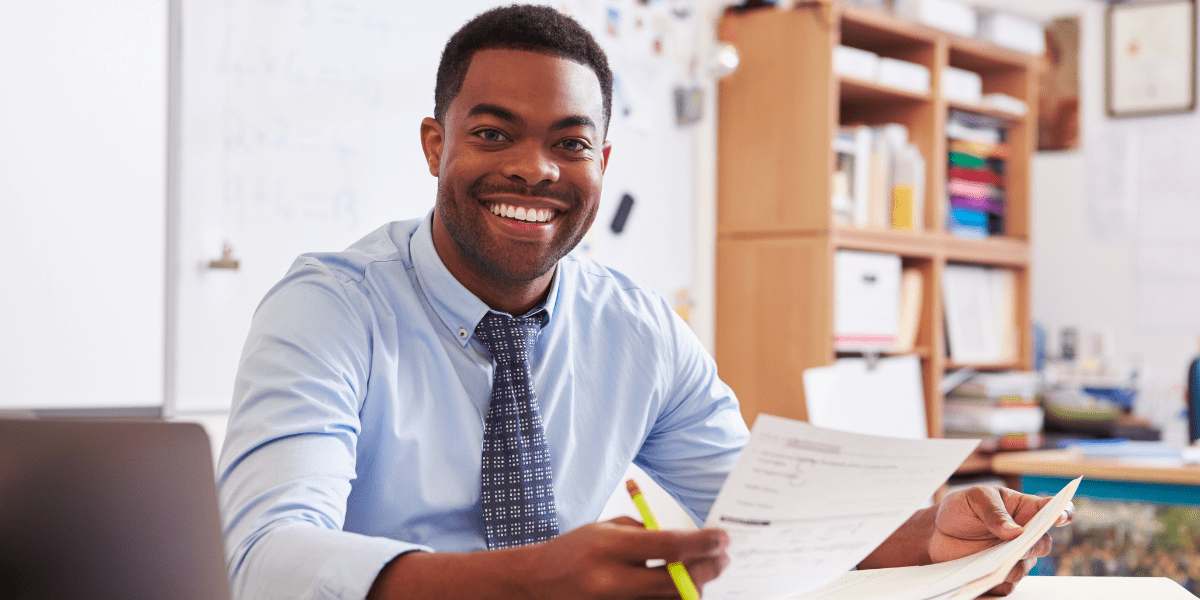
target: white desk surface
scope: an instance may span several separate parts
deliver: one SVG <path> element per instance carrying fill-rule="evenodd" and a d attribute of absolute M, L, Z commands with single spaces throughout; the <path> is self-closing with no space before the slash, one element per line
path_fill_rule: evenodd
<path fill-rule="evenodd" d="M 1022 580 L 1011 595 L 1007 596 L 1007 600 L 1151 600 L 1198 600 L 1181 586 L 1168 578 L 1150 577 L 1086 577 L 1064 576 L 1031 576 Z"/>

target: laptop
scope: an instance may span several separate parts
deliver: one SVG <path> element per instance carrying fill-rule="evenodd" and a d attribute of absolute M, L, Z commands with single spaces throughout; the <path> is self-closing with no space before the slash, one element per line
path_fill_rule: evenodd
<path fill-rule="evenodd" d="M 206 432 L 197 424 L 150 421 L 0 419 L 0 599 L 120 599 L 227 600 L 230 594 L 224 559 L 211 452 Z"/>

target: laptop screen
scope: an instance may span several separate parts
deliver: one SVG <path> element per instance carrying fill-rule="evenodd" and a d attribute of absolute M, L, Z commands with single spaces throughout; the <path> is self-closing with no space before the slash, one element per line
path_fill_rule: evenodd
<path fill-rule="evenodd" d="M 67 598 L 217 600 L 229 598 L 211 455 L 207 436 L 199 424 L 150 421 L 0 420 L 0 597 L 24 599 Z"/>

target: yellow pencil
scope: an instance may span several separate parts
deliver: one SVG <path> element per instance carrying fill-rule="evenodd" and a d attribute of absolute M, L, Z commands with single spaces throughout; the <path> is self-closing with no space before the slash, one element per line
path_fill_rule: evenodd
<path fill-rule="evenodd" d="M 667 569 L 675 584 L 683 600 L 699 600 L 700 596 L 698 591 L 684 566 L 681 562 L 674 562 L 667 565 Z M 645 528 L 649 530 L 659 530 L 660 528 L 639 488 L 633 478 L 626 481 L 627 489 L 643 520 Z"/>

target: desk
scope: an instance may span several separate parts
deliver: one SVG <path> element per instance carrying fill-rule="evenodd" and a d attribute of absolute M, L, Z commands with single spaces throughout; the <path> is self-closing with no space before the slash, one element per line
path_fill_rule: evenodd
<path fill-rule="evenodd" d="M 1076 522 L 1072 526 L 1052 531 L 1055 543 L 1050 556 L 1040 560 L 1033 573 L 1037 575 L 1065 574 L 1086 575 L 1138 575 L 1188 577 L 1200 583 L 1200 504 L 1200 465 L 1189 465 L 1175 459 L 1143 458 L 1134 459 L 1088 458 L 1079 449 L 996 454 L 992 468 L 999 473 L 1020 476 L 1022 491 L 1033 494 L 1053 494 L 1077 475 L 1085 477 L 1076 494 Z"/>
<path fill-rule="evenodd" d="M 1172 459 L 1146 458 L 1114 459 L 1087 458 L 1082 451 L 1075 449 L 1002 453 L 995 454 L 992 459 L 992 468 L 996 473 L 1026 476 L 1041 476 L 1071 479 L 1082 475 L 1086 480 L 1105 480 L 1191 486 L 1200 486 L 1200 465 L 1184 463 L 1180 460 Z"/>
<path fill-rule="evenodd" d="M 1197 600 L 1180 585 L 1169 579 L 1157 577 L 1027 577 L 1019 583 L 1014 592 L 1006 598 L 1010 600 L 1121 600 L 1142 599 L 1165 600 Z"/>

